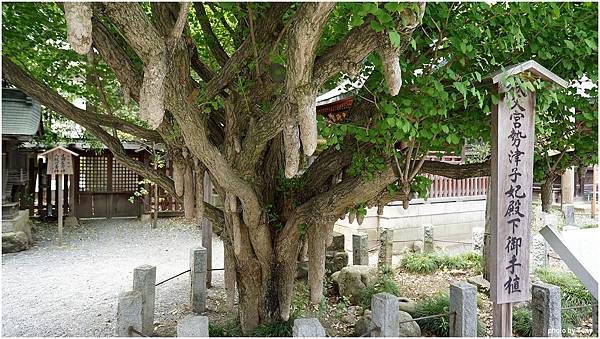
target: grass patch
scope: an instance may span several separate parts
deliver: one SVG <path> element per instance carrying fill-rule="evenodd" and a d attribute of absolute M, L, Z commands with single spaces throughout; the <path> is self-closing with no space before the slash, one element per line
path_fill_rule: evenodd
<path fill-rule="evenodd" d="M 296 318 L 290 317 L 289 321 L 283 321 L 266 324 L 262 324 L 257 326 L 253 333 L 253 337 L 291 337 L 293 333 L 292 332 L 294 320 Z"/>
<path fill-rule="evenodd" d="M 226 321 L 225 323 L 221 324 L 209 321 L 209 337 L 238 337 L 242 336 L 242 332 L 240 327 L 235 318 L 233 318 Z"/>
<path fill-rule="evenodd" d="M 403 256 L 401 260 L 401 266 L 405 268 L 407 271 L 415 273 L 432 273 L 440 269 L 474 269 L 477 273 L 481 272 L 482 266 L 482 259 L 479 254 L 472 252 L 467 252 L 456 255 L 450 255 L 443 253 L 432 252 L 434 253 L 408 253 Z"/>
<path fill-rule="evenodd" d="M 513 311 L 512 317 L 513 325 L 513 333 L 520 337 L 532 337 L 532 313 L 530 309 L 526 307 L 515 307 Z"/>
<path fill-rule="evenodd" d="M 439 293 L 436 295 L 419 301 L 413 318 L 416 318 L 445 313 L 449 312 L 450 302 L 448 293 Z M 435 336 L 444 337 L 449 337 L 450 318 L 449 317 L 453 315 L 419 320 L 417 322 L 422 331 L 427 331 Z M 477 335 L 482 337 L 485 333 L 485 325 L 479 318 L 477 321 Z"/>
<path fill-rule="evenodd" d="M 363 291 L 360 301 L 360 305 L 364 308 L 370 308 L 371 300 L 373 296 L 378 293 L 386 292 L 392 294 L 396 296 L 400 296 L 400 289 L 394 278 L 395 273 L 393 269 L 384 266 L 379 270 L 378 277 L 376 281 L 373 286 L 369 287 Z"/>

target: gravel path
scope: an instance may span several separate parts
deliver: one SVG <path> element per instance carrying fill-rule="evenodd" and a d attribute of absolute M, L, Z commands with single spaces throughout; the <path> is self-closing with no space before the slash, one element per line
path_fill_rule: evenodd
<path fill-rule="evenodd" d="M 160 219 L 156 230 L 138 221 L 125 219 L 83 221 L 81 227 L 65 229 L 65 246 L 58 248 L 56 225 L 36 225 L 36 244 L 32 249 L 18 253 L 2 255 L 2 336 L 114 336 L 117 296 L 121 292 L 131 289 L 133 268 L 143 264 L 151 264 L 157 266 L 157 282 L 189 268 L 189 248 L 201 245 L 201 231 L 197 226 L 188 224 L 178 219 Z M 157 287 L 155 321 L 156 325 L 172 323 L 188 302 L 188 275 L 186 274 Z M 215 235 L 213 242 L 213 268 L 223 267 L 223 244 Z M 213 273 L 213 285 L 223 286 L 223 271 Z"/>

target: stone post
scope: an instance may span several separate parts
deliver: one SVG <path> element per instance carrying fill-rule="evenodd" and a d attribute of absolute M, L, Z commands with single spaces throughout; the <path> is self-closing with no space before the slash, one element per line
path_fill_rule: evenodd
<path fill-rule="evenodd" d="M 206 288 L 207 262 L 207 250 L 202 247 L 197 247 L 190 250 L 190 305 L 193 312 L 200 313 L 205 311 L 207 293 Z"/>
<path fill-rule="evenodd" d="M 373 296 L 371 301 L 372 321 L 374 328 L 370 335 L 374 337 L 399 337 L 399 303 L 397 297 L 388 293 L 378 293 Z"/>
<path fill-rule="evenodd" d="M 474 227 L 472 230 L 472 237 L 473 249 L 475 252 L 479 254 L 483 254 L 484 246 L 484 235 L 485 231 L 484 227 Z"/>
<path fill-rule="evenodd" d="M 541 283 L 534 283 L 532 286 L 532 336 L 537 337 L 562 337 L 561 314 L 561 309 L 560 288 L 557 286 Z"/>
<path fill-rule="evenodd" d="M 152 336 L 153 332 L 155 297 L 156 271 L 156 266 L 143 265 L 134 269 L 133 280 L 133 291 L 139 291 L 142 295 L 142 323 L 141 332 L 147 336 Z"/>
<path fill-rule="evenodd" d="M 116 332 L 116 336 L 121 337 L 126 337 L 133 336 L 129 329 L 131 327 L 140 332 L 142 328 L 142 294 L 138 291 L 128 291 L 120 294 L 118 298 Z"/>
<path fill-rule="evenodd" d="M 566 169 L 562 176 L 561 181 L 562 210 L 564 214 L 566 223 L 568 225 L 574 224 L 574 204 L 573 206 L 574 198 L 574 172 L 573 167 L 569 167 L 571 168 Z"/>
<path fill-rule="evenodd" d="M 180 320 L 177 324 L 177 337 L 209 337 L 209 319 L 205 316 L 201 316 L 189 315 Z"/>
<path fill-rule="evenodd" d="M 536 269 L 546 267 L 548 264 L 548 245 L 546 241 L 542 235 L 538 233 L 532 239 L 531 251 L 530 256 L 530 272 L 532 272 Z"/>
<path fill-rule="evenodd" d="M 368 258 L 368 235 L 361 234 L 357 235 L 356 234 L 352 236 L 352 242 L 353 258 L 353 262 L 352 260 L 353 265 L 369 265 Z"/>
<path fill-rule="evenodd" d="M 450 311 L 457 312 L 453 315 L 449 315 L 450 323 L 449 333 L 450 337 L 477 337 L 477 288 L 469 283 L 463 282 L 450 283 Z"/>
<path fill-rule="evenodd" d="M 378 259 L 378 264 L 380 267 L 386 265 L 392 267 L 393 245 L 393 230 L 387 229 L 382 231 L 379 238 L 380 244 L 379 254 Z"/>
<path fill-rule="evenodd" d="M 426 253 L 433 252 L 434 247 L 433 242 L 433 225 L 431 224 L 424 224 L 423 227 L 423 232 L 424 252 Z"/>
<path fill-rule="evenodd" d="M 320 323 L 317 318 L 303 318 L 301 319 L 295 319 L 293 327 L 293 337 L 325 337 L 325 331 L 323 327 Z"/>

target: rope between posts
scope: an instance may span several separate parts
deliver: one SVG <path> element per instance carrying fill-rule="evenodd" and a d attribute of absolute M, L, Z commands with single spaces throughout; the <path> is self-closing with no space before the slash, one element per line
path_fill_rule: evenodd
<path fill-rule="evenodd" d="M 140 332 L 134 329 L 133 326 L 130 326 L 128 329 L 129 334 L 134 333 L 142 337 L 150 337 L 148 336 L 147 336 Z"/>
<path fill-rule="evenodd" d="M 433 318 L 441 317 L 450 315 L 454 315 L 457 313 L 454 311 L 450 311 L 452 312 L 447 312 L 445 313 L 427 316 L 415 318 L 411 319 L 412 320 L 407 320 L 399 322 L 399 324 L 401 324 L 410 322 L 415 321 L 428 319 Z"/>
<path fill-rule="evenodd" d="M 158 286 L 162 284 L 175 278 L 191 271 L 191 269 L 186 270 L 178 274 L 164 280 L 154 285 L 157 286 Z"/>
<path fill-rule="evenodd" d="M 433 239 L 434 242 L 452 243 L 462 244 L 466 244 L 470 245 L 474 244 L 471 242 L 455 241 L 447 240 L 443 240 Z"/>
<path fill-rule="evenodd" d="M 586 308 L 591 307 L 598 306 L 598 304 L 589 304 L 587 305 L 583 305 L 573 306 L 561 308 L 561 310 L 570 310 L 575 309 Z"/>

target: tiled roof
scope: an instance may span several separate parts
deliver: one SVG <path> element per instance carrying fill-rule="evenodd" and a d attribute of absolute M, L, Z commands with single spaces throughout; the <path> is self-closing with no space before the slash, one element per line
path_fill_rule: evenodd
<path fill-rule="evenodd" d="M 31 136 L 35 135 L 38 130 L 40 124 L 41 110 L 39 102 L 25 95 L 24 93 L 17 89 L 3 88 L 2 91 L 2 135 Z"/>

